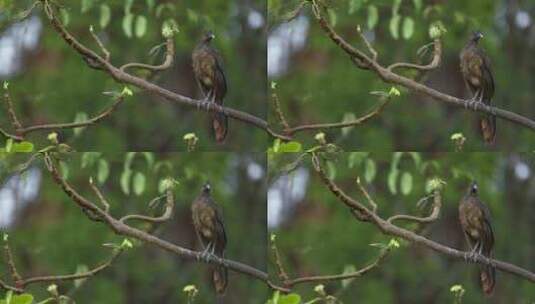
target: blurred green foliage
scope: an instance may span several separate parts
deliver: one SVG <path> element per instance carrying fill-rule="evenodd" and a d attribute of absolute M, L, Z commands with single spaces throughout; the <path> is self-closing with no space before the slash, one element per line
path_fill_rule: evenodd
<path fill-rule="evenodd" d="M 480 30 L 486 35 L 481 44 L 491 59 L 496 83 L 496 92 L 493 105 L 534 119 L 535 112 L 530 91 L 534 84 L 535 67 L 532 58 L 535 48 L 533 37 L 526 34 L 534 26 L 532 21 L 527 28 L 520 28 L 515 21 L 517 12 L 533 13 L 533 3 L 524 1 L 517 4 L 492 1 L 344 0 L 317 0 L 325 8 L 323 12 L 338 33 L 350 43 L 364 52 L 368 51 L 357 32 L 359 26 L 379 54 L 378 61 L 385 66 L 395 62 L 430 63 L 430 48 L 422 58 L 416 54 L 419 49 L 432 41 L 429 35 L 437 35 L 437 29 L 443 28 L 447 31 L 442 33 L 443 49 L 442 64 L 438 69 L 422 74 L 409 70 L 396 70 L 402 74 L 415 79 L 439 91 L 462 98 L 468 96 L 459 69 L 459 53 L 473 30 Z M 304 20 L 285 22 L 290 18 L 299 16 L 309 23 L 301 38 L 306 41 L 303 49 L 291 49 L 287 71 L 270 79 L 279 83 L 276 90 L 290 125 L 339 122 L 366 114 L 378 103 L 378 99 L 368 93 L 375 91 L 388 91 L 389 86 L 371 72 L 357 68 L 343 51 L 328 38 L 315 21 L 307 1 L 268 0 L 270 36 L 282 27 L 300 33 L 294 26 Z M 344 131 L 339 129 L 325 130 L 329 142 L 337 143 L 347 150 L 382 151 L 452 151 L 458 148 L 450 138 L 453 133 L 462 133 L 466 139 L 464 151 L 494 150 L 507 151 L 528 151 L 535 143 L 533 131 L 498 118 L 497 142 L 495 147 L 485 146 L 479 134 L 477 114 L 433 100 L 426 96 L 400 88 L 401 96 L 388 105 L 380 116 L 366 123 Z M 296 139 L 306 146 L 313 144 L 312 133 L 299 133 Z M 277 123 L 275 114 L 270 111 L 270 121 Z"/>
<path fill-rule="evenodd" d="M 359 178 L 378 206 L 378 213 L 383 219 L 395 214 L 429 215 L 432 200 L 428 196 L 431 186 L 443 183 L 441 215 L 438 220 L 417 231 L 426 237 L 453 248 L 466 250 L 467 246 L 458 221 L 457 206 L 472 180 L 479 182 L 480 198 L 490 207 L 495 235 L 495 257 L 532 271 L 535 267 L 535 240 L 532 233 L 535 209 L 532 203 L 535 198 L 531 189 L 535 179 L 535 157 L 530 154 L 473 153 L 408 153 L 350 152 L 338 154 L 325 163 L 326 171 L 344 191 L 364 204 L 369 204 L 358 188 L 355 180 Z M 412 245 L 399 239 L 401 247 L 394 250 L 378 268 L 344 286 L 340 281 L 314 283 L 298 285 L 294 291 L 307 300 L 315 297 L 314 284 L 325 283 L 325 291 L 345 303 L 353 303 L 355 299 L 367 303 L 453 303 L 456 295 L 449 288 L 458 284 L 466 290 L 462 303 L 522 303 L 532 301 L 535 297 L 533 283 L 498 270 L 496 289 L 492 298 L 486 299 L 480 290 L 476 275 L 477 266 L 453 259 L 424 247 Z M 371 244 L 379 243 L 388 244 L 391 237 L 381 233 L 377 227 L 356 220 L 345 206 L 328 190 L 312 169 L 309 157 L 304 157 L 299 164 L 311 174 L 311 179 L 306 188 L 306 197 L 296 206 L 284 209 L 286 221 L 270 232 L 277 234 L 277 244 L 290 277 L 344 273 L 347 268 L 360 269 L 377 258 L 380 250 Z M 294 181 L 293 171 L 286 173 L 289 164 L 297 159 L 298 154 L 271 154 L 270 171 L 270 184 L 277 176 L 288 174 L 290 188 L 301 184 Z M 395 222 L 405 228 L 418 229 L 415 224 L 407 222 Z M 277 275 L 276 264 L 270 263 L 269 267 L 271 275 Z"/>
<path fill-rule="evenodd" d="M 212 182 L 213 196 L 222 209 L 228 238 L 226 257 L 266 271 L 266 191 L 265 170 L 252 179 L 249 166 L 265 167 L 265 155 L 261 153 L 175 153 L 165 154 L 143 153 L 93 153 L 70 153 L 63 160 L 62 172 L 68 167 L 67 180 L 82 194 L 98 203 L 97 198 L 88 185 L 91 176 L 111 205 L 110 213 L 115 217 L 132 214 L 160 215 L 163 211 L 163 202 L 151 208 L 147 204 L 160 194 L 162 181 L 169 177 L 175 179 L 175 211 L 171 221 L 153 226 L 138 221 L 129 223 L 137 227 L 151 231 L 154 235 L 183 247 L 196 250 L 200 249 L 191 221 L 190 204 L 199 193 L 202 185 L 207 181 Z M 17 211 L 14 225 L 7 230 L 19 272 L 25 277 L 36 275 L 53 275 L 74 273 L 80 265 L 94 267 L 111 255 L 110 249 L 101 245 L 105 243 L 121 244 L 124 237 L 113 233 L 110 228 L 88 219 L 80 209 L 53 181 L 44 168 L 43 162 L 38 159 L 31 164 L 41 169 L 43 179 L 36 201 Z M 187 293 L 182 290 L 185 286 L 193 284 L 199 291 L 194 303 L 212 303 L 216 298 L 212 289 L 209 272 L 210 267 L 205 264 L 183 259 L 159 248 L 143 244 L 131 238 L 135 247 L 123 253 L 110 268 L 87 280 L 76 289 L 71 282 L 58 282 L 58 291 L 82 303 L 186 303 Z M 230 271 L 228 289 L 222 303 L 249 303 L 249 299 L 268 298 L 268 291 L 264 282 Z M 30 154 L 10 154 L 0 162 L 1 185 L 29 158 Z M 46 285 L 35 284 L 26 290 L 40 300 L 47 297 Z M 4 263 L 0 263 L 0 271 L 3 279 L 8 279 L 7 270 Z M 132 172 L 127 182 L 122 182 L 126 171 Z M 130 187 L 127 194 L 124 188 L 125 183 Z M 135 176 L 145 176 L 141 180 Z"/>
<path fill-rule="evenodd" d="M 265 119 L 267 108 L 265 96 L 266 78 L 266 45 L 261 22 L 259 28 L 249 22 L 250 14 L 256 13 L 262 23 L 266 5 L 264 1 L 226 1 L 222 0 L 204 1 L 117 1 L 84 0 L 56 2 L 61 6 L 60 14 L 69 31 L 84 44 L 100 52 L 89 31 L 91 27 L 111 53 L 111 62 L 117 66 L 130 62 L 141 62 L 155 64 L 163 62 L 164 47 L 156 48 L 157 52 L 149 54 L 150 50 L 163 42 L 162 31 L 164 27 L 178 29 L 175 37 L 176 53 L 174 65 L 170 70 L 151 75 L 142 70 L 131 71 L 171 91 L 195 98 L 200 97 L 191 69 L 191 52 L 205 30 L 213 30 L 216 35 L 215 45 L 222 55 L 229 85 L 225 105 Z M 32 6 L 33 1 L 3 1 L 0 11 L 0 33 L 19 21 L 23 14 L 36 15 L 42 26 L 38 49 L 21 52 L 23 63 L 21 71 L 10 77 L 10 93 L 23 124 L 71 122 L 81 118 L 94 116 L 111 103 L 110 98 L 101 94 L 105 91 L 122 91 L 122 85 L 117 83 L 108 75 L 90 68 L 60 37 L 48 23 L 40 5 L 36 5 L 31 11 L 25 11 Z M 224 145 L 217 145 L 208 132 L 208 118 L 206 113 L 193 108 L 166 102 L 154 95 L 132 88 L 134 96 L 126 100 L 115 113 L 97 125 L 87 128 L 80 134 L 74 134 L 72 130 L 61 132 L 61 138 L 79 151 L 97 150 L 102 151 L 186 151 L 188 146 L 181 138 L 192 131 L 199 137 L 198 150 L 240 150 L 247 145 L 249 151 L 265 151 L 267 144 L 266 132 L 231 119 L 229 137 Z M 29 138 L 38 148 L 46 143 L 46 132 L 30 134 Z M 0 110 L 0 120 L 7 121 L 5 112 Z"/>

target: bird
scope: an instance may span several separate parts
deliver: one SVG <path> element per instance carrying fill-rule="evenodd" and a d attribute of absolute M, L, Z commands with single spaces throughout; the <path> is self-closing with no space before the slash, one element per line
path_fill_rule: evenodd
<path fill-rule="evenodd" d="M 495 84 L 490 61 L 483 49 L 478 46 L 479 41 L 483 36 L 482 32 L 476 31 L 472 35 L 460 54 L 460 67 L 463 78 L 472 95 L 472 100 L 468 103 L 477 109 L 478 103 L 482 102 L 489 107 L 495 92 Z M 496 137 L 496 115 L 486 114 L 479 117 L 479 125 L 484 141 L 488 144 L 493 144 Z"/>
<path fill-rule="evenodd" d="M 493 254 L 494 240 L 494 234 L 492 226 L 490 212 L 488 208 L 479 198 L 479 192 L 477 182 L 472 182 L 464 196 L 459 203 L 459 217 L 461 226 L 471 251 L 471 255 L 480 254 L 488 258 L 492 258 Z M 495 267 L 487 265 L 481 265 L 479 275 L 480 282 L 483 292 L 487 295 L 492 294 L 495 286 Z"/>
<path fill-rule="evenodd" d="M 203 254 L 213 254 L 223 259 L 227 242 L 227 238 L 224 225 L 221 211 L 218 204 L 214 201 L 211 195 L 211 185 L 207 181 L 202 187 L 200 195 L 194 200 L 191 206 L 192 218 L 194 227 L 199 240 L 204 250 Z M 212 272 L 212 281 L 217 294 L 224 294 L 228 284 L 228 272 L 226 267 L 218 265 L 213 267 Z"/>
<path fill-rule="evenodd" d="M 216 37 L 211 31 L 207 31 L 202 38 L 200 42 L 195 48 L 192 53 L 192 63 L 194 75 L 205 101 L 209 108 L 211 101 L 221 106 L 223 105 L 223 100 L 227 92 L 227 82 L 223 66 L 222 58 L 217 50 L 211 45 L 211 41 Z M 218 143 L 224 142 L 228 132 L 228 116 L 224 113 L 215 111 L 210 113 L 210 127 L 215 138 Z"/>

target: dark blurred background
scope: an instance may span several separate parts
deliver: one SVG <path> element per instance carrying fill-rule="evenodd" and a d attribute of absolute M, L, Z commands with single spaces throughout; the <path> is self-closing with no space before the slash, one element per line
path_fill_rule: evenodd
<path fill-rule="evenodd" d="M 468 97 L 459 69 L 459 54 L 473 30 L 481 30 L 485 35 L 481 43 L 491 60 L 496 82 L 495 106 L 523 115 L 531 119 L 535 118 L 532 89 L 535 84 L 535 66 L 532 59 L 535 48 L 535 2 L 527 0 L 481 1 L 386 1 L 335 0 L 323 1 L 330 8 L 325 14 L 337 32 L 353 45 L 367 51 L 356 31 L 358 25 L 379 53 L 379 62 L 386 66 L 395 62 L 430 63 L 429 55 L 419 58 L 416 51 L 429 42 L 429 25 L 440 20 L 447 30 L 442 40 L 444 49 L 441 67 L 422 75 L 406 70 L 397 71 L 444 93 L 461 98 Z M 284 22 L 293 12 L 299 1 L 269 0 L 268 69 L 268 80 L 277 82 L 277 92 L 291 124 L 338 122 L 367 114 L 378 102 L 377 97 L 368 93 L 372 91 L 389 91 L 391 85 L 383 82 L 373 73 L 356 68 L 345 53 L 328 38 L 316 23 L 308 6 L 290 22 Z M 494 147 L 486 147 L 480 137 L 476 117 L 473 112 L 432 100 L 428 97 L 399 88 L 402 96 L 394 100 L 378 118 L 352 129 L 326 131 L 329 139 L 348 150 L 381 151 L 452 151 L 455 147 L 450 138 L 452 134 L 461 132 L 467 139 L 465 150 L 529 151 L 535 143 L 535 134 L 526 128 L 498 119 L 497 141 Z M 302 134 L 297 140 L 312 143 L 313 136 Z M 398 17 L 397 26 L 393 26 L 394 15 Z M 270 119 L 275 122 L 275 116 L 271 114 Z"/>
<path fill-rule="evenodd" d="M 267 108 L 265 94 L 266 82 L 265 1 L 256 0 L 168 1 L 89 1 L 64 1 L 62 12 L 68 28 L 81 42 L 100 52 L 89 33 L 89 26 L 93 25 L 95 31 L 112 54 L 111 61 L 116 67 L 128 62 L 163 63 L 163 47 L 156 56 L 149 56 L 149 50 L 164 41 L 161 34 L 162 24 L 173 19 L 179 30 L 175 37 L 176 53 L 174 65 L 170 70 L 149 76 L 143 71 L 132 71 L 172 91 L 194 98 L 201 98 L 191 70 L 191 52 L 206 30 L 212 30 L 216 34 L 215 46 L 222 54 L 229 87 L 225 105 L 265 119 Z M 24 21 L 18 22 L 21 12 L 30 7 L 33 1 L 0 1 L 0 80 L 8 80 L 16 108 L 24 124 L 72 122 L 81 111 L 92 117 L 112 102 L 110 98 L 102 95 L 103 91 L 122 91 L 122 86 L 103 73 L 89 68 L 78 54 L 69 47 L 50 26 L 39 4 Z M 209 135 L 207 114 L 197 109 L 163 101 L 158 97 L 133 89 L 135 96 L 129 99 L 110 117 L 98 125 L 85 130 L 83 136 L 74 136 L 72 130 L 63 132 L 65 139 L 79 151 L 97 150 L 102 151 L 166 151 L 187 150 L 182 136 L 193 131 L 200 138 L 198 149 L 203 151 L 222 150 L 238 150 L 247 145 L 249 151 L 264 151 L 267 144 L 266 132 L 231 119 L 229 135 L 224 145 L 217 145 Z M 46 134 L 33 133 L 29 140 L 41 143 L 46 139 Z M 134 15 L 132 23 L 125 23 L 126 3 L 131 3 L 129 14 Z M 109 22 L 102 29 L 103 15 L 103 6 L 109 8 Z M 138 35 L 138 17 L 146 20 L 145 31 Z M 130 24 L 131 38 L 127 37 L 124 24 Z M 5 111 L 0 111 L 0 121 L 6 121 Z"/>
<path fill-rule="evenodd" d="M 446 182 L 443 194 L 441 214 L 438 220 L 426 226 L 420 233 L 430 239 L 459 250 L 468 250 L 458 219 L 458 204 L 473 179 L 479 183 L 480 199 L 490 208 L 495 236 L 495 258 L 535 271 L 535 237 L 532 232 L 535 222 L 535 159 L 533 154 L 471 153 L 364 153 L 354 152 L 342 154 L 325 165 L 327 172 L 345 192 L 367 205 L 355 182 L 359 176 L 377 204 L 379 215 L 384 218 L 397 214 L 428 215 L 431 202 L 421 209 L 417 207 L 417 202 L 428 195 L 425 185 L 436 177 Z M 277 154 L 270 163 L 270 178 L 268 196 L 268 231 L 277 235 L 277 243 L 287 270 L 291 277 L 334 274 L 362 268 L 375 260 L 379 253 L 379 248 L 369 245 L 376 243 L 388 244 L 391 237 L 382 234 L 375 226 L 356 220 L 349 211 L 326 187 L 311 168 L 310 160 L 303 162 L 289 174 L 282 173 L 298 155 Z M 375 270 L 344 285 L 339 281 L 323 283 L 327 292 L 345 303 L 354 303 L 356 298 L 361 303 L 454 303 L 454 297 L 450 290 L 453 285 L 462 285 L 465 291 L 462 303 L 531 303 L 535 297 L 533 283 L 510 274 L 498 271 L 494 296 L 485 299 L 479 287 L 476 265 L 453 259 L 424 247 L 409 244 L 400 239 L 401 247 L 397 249 Z M 318 283 L 298 285 L 296 292 L 308 299 L 315 296 L 314 287 Z M 398 225 L 411 229 L 417 228 L 414 224 L 399 221 Z M 276 266 L 270 262 L 270 272 L 275 274 Z"/>
<path fill-rule="evenodd" d="M 133 157 L 122 154 L 101 154 L 96 158 L 79 152 L 65 161 L 68 167 L 68 180 L 80 193 L 97 201 L 88 184 L 89 177 L 99 178 L 102 158 L 109 163 L 109 176 L 100 188 L 111 204 L 111 213 L 116 217 L 133 213 L 153 215 L 162 214 L 163 204 L 152 210 L 147 205 L 158 194 L 158 183 L 166 176 L 174 177 L 180 184 L 175 189 L 175 212 L 171 221 L 150 228 L 139 222 L 130 223 L 145 229 L 151 228 L 156 236 L 183 247 L 196 250 L 201 249 L 192 225 L 190 207 L 205 181 L 211 181 L 215 201 L 221 205 L 228 239 L 226 257 L 266 271 L 266 160 L 264 154 L 244 153 L 147 154 L 137 153 Z M 79 265 L 93 267 L 106 259 L 110 254 L 110 249 L 102 246 L 103 243 L 121 243 L 123 239 L 101 223 L 90 221 L 82 212 L 51 179 L 41 162 L 35 162 L 23 177 L 13 173 L 23 161 L 28 159 L 28 155 L 13 155 L 0 159 L 0 230 L 7 232 L 20 273 L 25 277 L 74 273 Z M 79 288 L 74 288 L 72 282 L 58 283 L 60 292 L 69 295 L 78 303 L 186 303 L 186 296 L 182 289 L 187 285 L 194 284 L 199 291 L 195 303 L 216 303 L 207 264 L 183 259 L 159 248 L 133 241 L 136 247 L 127 251 L 109 268 L 84 282 Z M 220 303 L 254 303 L 259 299 L 266 299 L 269 293 L 264 283 L 244 275 L 229 271 L 229 286 Z M 145 177 L 144 190 L 139 195 L 136 177 L 129 180 L 130 193 L 125 195 L 121 181 L 127 158 L 132 158 L 128 166 L 134 176 L 141 174 Z M 27 289 L 38 301 L 47 297 L 46 285 L 36 284 Z M 0 263 L 0 273 L 5 281 L 9 277 L 4 263 Z"/>

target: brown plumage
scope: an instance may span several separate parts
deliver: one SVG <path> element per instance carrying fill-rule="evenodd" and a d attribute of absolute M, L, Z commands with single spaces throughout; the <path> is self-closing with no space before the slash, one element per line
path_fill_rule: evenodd
<path fill-rule="evenodd" d="M 197 45 L 192 54 L 192 60 L 194 75 L 199 86 L 206 101 L 210 102 L 214 102 L 219 105 L 223 105 L 223 100 L 227 92 L 227 86 L 225 74 L 222 65 L 222 61 L 221 57 L 216 49 L 212 47 L 210 43 L 215 37 L 211 32 L 207 32 L 203 37 L 200 43 Z M 210 127 L 217 142 L 222 143 L 225 139 L 228 132 L 228 121 L 227 117 L 224 113 L 214 112 L 210 112 Z"/>
<path fill-rule="evenodd" d="M 194 201 L 191 206 L 193 223 L 196 232 L 202 246 L 207 253 L 211 253 L 219 257 L 223 258 L 227 240 L 222 217 L 222 213 L 218 206 L 211 196 L 211 186 L 207 182 L 203 187 L 200 195 Z M 224 294 L 228 283 L 228 272 L 226 267 L 220 266 L 214 266 L 212 272 L 212 281 L 215 289 L 218 294 Z"/>
<path fill-rule="evenodd" d="M 472 102 L 482 102 L 487 105 L 491 105 L 491 101 L 494 95 L 495 87 L 490 61 L 483 50 L 478 46 L 478 42 L 484 36 L 479 32 L 475 32 L 461 52 L 460 57 L 460 65 L 463 78 L 473 97 Z M 494 143 L 496 135 L 496 119 L 495 115 L 482 115 L 479 120 L 480 128 L 485 142 L 488 144 Z"/>
<path fill-rule="evenodd" d="M 491 222 L 491 217 L 490 212 L 486 205 L 478 198 L 478 186 L 474 181 L 471 185 L 466 194 L 461 200 L 459 206 L 459 217 L 462 228 L 468 243 L 473 253 L 477 253 L 489 258 L 493 257 L 494 235 Z M 490 295 L 493 291 L 495 284 L 495 270 L 493 266 L 481 265 L 480 270 L 479 277 L 482 289 L 486 295 Z"/>

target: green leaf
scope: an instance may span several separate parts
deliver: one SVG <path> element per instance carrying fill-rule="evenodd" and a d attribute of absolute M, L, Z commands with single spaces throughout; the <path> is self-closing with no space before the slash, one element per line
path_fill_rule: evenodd
<path fill-rule="evenodd" d="M 79 123 L 86 122 L 88 119 L 88 115 L 84 112 L 78 112 L 75 117 L 74 122 L 75 123 Z M 82 127 L 78 127 L 73 129 L 74 133 L 75 136 L 79 136 L 86 127 L 84 126 Z"/>
<path fill-rule="evenodd" d="M 68 12 L 65 8 L 60 8 L 59 10 L 61 18 L 62 23 L 65 27 L 66 26 L 69 24 L 70 20 L 70 16 Z"/>
<path fill-rule="evenodd" d="M 429 34 L 430 38 L 435 39 L 440 38 L 443 34 L 447 32 L 446 28 L 444 26 L 441 21 L 437 21 L 433 23 L 432 23 L 429 28 Z"/>
<path fill-rule="evenodd" d="M 364 175 L 366 182 L 370 183 L 374 178 L 376 175 L 376 173 L 377 171 L 375 162 L 371 159 L 367 159 L 366 162 L 365 173 Z"/>
<path fill-rule="evenodd" d="M 412 175 L 408 172 L 404 172 L 401 177 L 401 193 L 404 195 L 409 195 L 412 190 L 413 183 L 413 179 Z"/>
<path fill-rule="evenodd" d="M 332 161 L 328 161 L 326 162 L 327 166 L 327 172 L 328 178 L 332 180 L 335 179 L 337 171 L 335 166 Z"/>
<path fill-rule="evenodd" d="M 13 152 L 12 151 L 13 144 L 14 142 L 12 138 L 8 138 L 6 141 L 5 147 L 5 151 L 9 153 L 9 152 Z"/>
<path fill-rule="evenodd" d="M 407 40 L 411 38 L 414 32 L 414 22 L 412 18 L 410 17 L 405 17 L 403 22 L 402 31 L 402 35 L 405 40 Z"/>
<path fill-rule="evenodd" d="M 280 144 L 279 150 L 278 152 L 288 153 L 295 152 L 300 152 L 302 151 L 302 147 L 301 143 L 295 141 L 291 141 L 289 142 Z"/>
<path fill-rule="evenodd" d="M 416 11 L 420 11 L 422 7 L 422 0 L 413 0 L 413 4 L 416 10 Z"/>
<path fill-rule="evenodd" d="M 101 155 L 101 153 L 99 152 L 84 152 L 82 155 L 81 164 L 81 168 L 91 167 Z"/>
<path fill-rule="evenodd" d="M 132 22 L 133 24 L 134 15 L 132 14 L 126 14 L 123 18 L 122 22 L 122 26 L 124 34 L 129 38 L 133 37 L 132 36 Z"/>
<path fill-rule="evenodd" d="M 389 27 L 392 38 L 393 37 L 396 41 L 399 37 L 399 26 L 401 18 L 402 17 L 398 15 L 394 15 L 390 20 Z"/>
<path fill-rule="evenodd" d="M 145 16 L 141 15 L 139 15 L 138 17 L 137 15 L 135 26 L 135 33 L 136 37 L 140 38 L 143 37 L 146 32 L 147 26 L 147 19 Z"/>
<path fill-rule="evenodd" d="M 149 12 L 151 12 L 154 8 L 155 4 L 155 0 L 146 0 L 146 4 L 148 8 Z"/>
<path fill-rule="evenodd" d="M 12 152 L 18 152 L 27 153 L 32 152 L 34 151 L 34 147 L 33 143 L 26 141 L 21 141 L 23 142 L 15 143 L 14 143 L 12 148 Z"/>
<path fill-rule="evenodd" d="M 79 265 L 78 265 L 75 273 L 78 274 L 84 273 L 88 272 L 89 269 L 87 265 L 81 264 Z M 74 280 L 74 285 L 77 289 L 78 288 L 88 279 L 86 278 L 82 278 L 80 279 Z"/>
<path fill-rule="evenodd" d="M 337 23 L 337 15 L 335 11 L 334 10 L 329 8 L 330 9 L 327 9 L 329 20 L 330 25 L 333 27 L 335 27 Z"/>
<path fill-rule="evenodd" d="M 142 194 L 144 192 L 146 184 L 146 179 L 144 174 L 140 172 L 136 172 L 133 179 L 133 188 L 134 194 L 138 196 Z"/>
<path fill-rule="evenodd" d="M 397 181 L 399 173 L 399 170 L 396 168 L 392 168 L 389 173 L 388 175 L 387 182 L 389 190 L 392 194 L 397 194 Z"/>
<path fill-rule="evenodd" d="M 349 6 L 348 13 L 351 14 L 352 14 L 358 11 L 363 5 L 366 1 L 367 0 L 352 0 L 349 2 Z"/>
<path fill-rule="evenodd" d="M 374 5 L 369 5 L 368 8 L 368 14 L 367 25 L 370 30 L 374 28 L 377 25 L 379 17 L 378 10 L 376 6 Z"/>
<path fill-rule="evenodd" d="M 343 119 L 342 118 L 342 123 L 348 123 L 353 121 L 356 120 L 356 115 L 353 113 L 345 113 Z M 355 126 L 349 126 L 347 127 L 341 128 L 341 132 L 342 136 L 344 136 L 348 135 L 351 130 L 354 129 Z"/>
<path fill-rule="evenodd" d="M 394 0 L 394 2 L 392 8 L 392 14 L 393 16 L 397 16 L 399 11 L 399 10 L 402 0 Z"/>
<path fill-rule="evenodd" d="M 125 158 L 124 167 L 125 169 L 129 169 L 131 166 L 133 160 L 136 154 L 136 152 L 127 152 Z"/>
<path fill-rule="evenodd" d="M 59 161 L 59 165 L 62 178 L 63 179 L 65 180 L 68 179 L 69 175 L 69 168 L 66 162 L 64 161 Z"/>
<path fill-rule="evenodd" d="M 125 0 L 124 14 L 127 15 L 131 13 L 131 10 L 133 3 L 134 0 Z"/>
<path fill-rule="evenodd" d="M 29 304 L 33 303 L 33 296 L 30 294 L 22 294 L 18 295 L 13 295 L 11 298 L 10 304 Z"/>
<path fill-rule="evenodd" d="M 100 7 L 100 21 L 99 19 L 100 26 L 103 30 L 108 25 L 111 19 L 111 11 L 110 7 L 106 4 L 101 4 Z"/>
<path fill-rule="evenodd" d="M 92 0 L 82 0 L 81 8 L 81 12 L 84 13 L 90 10 L 92 7 L 94 3 L 94 1 Z"/>
<path fill-rule="evenodd" d="M 351 168 L 358 167 L 362 162 L 368 156 L 369 152 L 350 152 L 350 154 L 348 158 L 348 167 Z"/>
<path fill-rule="evenodd" d="M 284 295 L 282 295 L 279 297 L 277 302 L 274 303 L 278 304 L 300 304 L 301 302 L 301 296 L 297 294 L 293 293 L 292 294 Z"/>
<path fill-rule="evenodd" d="M 122 190 L 124 194 L 128 195 L 130 192 L 130 179 L 132 174 L 132 170 L 128 169 L 125 169 L 122 173 L 120 179 L 121 190 Z"/>
<path fill-rule="evenodd" d="M 357 271 L 356 267 L 353 265 L 346 265 L 344 268 L 343 274 L 348 274 L 353 273 Z M 346 279 L 345 279 L 341 281 L 342 288 L 344 288 L 345 289 L 351 282 L 355 280 L 355 277 L 352 278 Z"/>
<path fill-rule="evenodd" d="M 107 179 L 109 175 L 109 165 L 107 161 L 103 159 L 100 159 L 98 164 L 97 179 L 98 183 L 103 184 Z"/>

